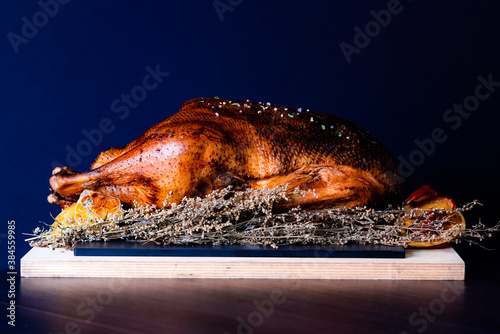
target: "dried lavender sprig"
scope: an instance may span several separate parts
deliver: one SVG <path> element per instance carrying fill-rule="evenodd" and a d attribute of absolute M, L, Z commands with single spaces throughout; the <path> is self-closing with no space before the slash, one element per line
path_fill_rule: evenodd
<path fill-rule="evenodd" d="M 58 238 L 54 235 L 53 230 L 33 232 L 37 237 L 29 239 L 32 246 L 72 247 L 78 242 L 100 240 L 107 241 L 116 239 L 137 240 L 167 244 L 237 244 L 248 243 L 274 246 L 293 243 L 310 244 L 343 244 L 348 242 L 369 243 L 378 243 L 405 246 L 414 241 L 434 241 L 444 237 L 448 239 L 457 231 L 444 229 L 443 225 L 447 220 L 443 218 L 428 220 L 431 214 L 437 212 L 448 215 L 469 210 L 478 203 L 474 201 L 459 208 L 445 211 L 441 210 L 407 210 L 391 207 L 384 210 L 377 210 L 363 208 L 345 209 L 327 209 L 312 211 L 296 208 L 280 213 L 273 213 L 273 204 L 288 200 L 286 188 L 234 191 L 229 187 L 214 192 L 205 198 L 185 198 L 178 204 L 173 204 L 159 210 L 152 206 L 143 206 L 137 205 L 123 214 L 67 226 L 60 224 L 61 233 Z M 492 229 L 486 230 L 476 227 L 458 235 L 458 237 L 483 237 L 500 229 L 498 225 Z M 424 227 L 427 233 L 420 233 Z M 410 225 L 404 223 L 411 220 Z"/>

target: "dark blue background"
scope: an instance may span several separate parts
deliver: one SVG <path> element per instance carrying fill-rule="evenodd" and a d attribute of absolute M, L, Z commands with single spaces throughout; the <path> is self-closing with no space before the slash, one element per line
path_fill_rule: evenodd
<path fill-rule="evenodd" d="M 85 137 L 81 131 L 96 129 L 103 118 L 110 119 L 114 127 L 74 169 L 80 171 L 88 170 L 93 160 L 101 151 L 114 146 L 124 146 L 154 124 L 176 112 L 184 101 L 192 98 L 217 96 L 233 99 L 247 99 L 335 114 L 360 124 L 385 144 L 395 157 L 408 158 L 417 148 L 414 141 L 429 137 L 433 129 L 442 128 L 448 136 L 405 181 L 405 195 L 427 182 L 442 194 L 454 198 L 459 205 L 476 198 L 486 205 L 468 218 L 475 223 L 480 216 L 485 223 L 493 224 L 500 220 L 497 190 L 499 184 L 498 161 L 500 89 L 480 104 L 479 108 L 454 131 L 443 119 L 443 112 L 473 93 L 481 75 L 500 82 L 500 26 L 496 1 L 401 1 L 401 10 L 348 64 L 339 46 L 342 41 L 352 45 L 356 26 L 362 29 L 373 19 L 369 11 L 386 9 L 388 1 L 233 1 L 232 11 L 225 11 L 221 20 L 211 1 L 70 1 L 59 8 L 26 44 L 19 44 L 17 54 L 8 37 L 9 32 L 22 36 L 23 16 L 31 22 L 42 7 L 35 1 L 4 1 L 0 16 L 0 87 L 2 176 L 0 248 L 6 248 L 7 220 L 16 220 L 19 259 L 29 248 L 22 235 L 41 225 L 39 221 L 51 222 L 50 214 L 57 215 L 60 210 L 46 201 L 49 190 L 48 179 L 55 161 L 66 164 L 67 146 L 75 149 Z M 142 83 L 146 66 L 155 67 L 171 74 L 123 119 L 111 109 L 111 103 Z M 7 267 L 2 259 L 0 268 Z"/>

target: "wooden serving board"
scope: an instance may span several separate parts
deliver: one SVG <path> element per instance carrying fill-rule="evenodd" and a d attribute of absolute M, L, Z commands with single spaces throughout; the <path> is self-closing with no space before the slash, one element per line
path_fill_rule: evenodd
<path fill-rule="evenodd" d="M 415 280 L 464 280 L 465 264 L 452 247 L 437 249 L 407 249 L 405 258 L 337 258 L 315 257 L 210 257 L 174 256 L 75 256 L 72 250 L 42 248 L 34 247 L 21 260 L 21 277 L 112 277 L 135 278 L 231 278 L 254 279 L 382 279 Z"/>

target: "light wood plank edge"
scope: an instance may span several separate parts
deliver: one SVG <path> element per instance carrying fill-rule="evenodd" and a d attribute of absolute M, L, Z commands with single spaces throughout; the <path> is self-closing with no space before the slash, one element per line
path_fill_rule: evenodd
<path fill-rule="evenodd" d="M 249 258 L 183 257 L 100 257 L 74 256 L 72 251 L 58 249 L 52 250 L 45 248 L 32 248 L 21 260 L 21 277 L 112 277 L 135 278 L 224 278 L 247 279 L 377 279 L 400 280 L 463 280 L 465 276 L 465 264 L 452 247 L 447 248 L 427 250 L 421 249 L 407 250 L 406 259 L 363 259 L 331 258 Z"/>

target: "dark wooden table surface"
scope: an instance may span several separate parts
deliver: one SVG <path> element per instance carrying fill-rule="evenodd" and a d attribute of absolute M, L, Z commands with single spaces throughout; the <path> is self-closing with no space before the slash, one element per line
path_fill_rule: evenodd
<path fill-rule="evenodd" d="M 456 248 L 466 263 L 466 281 L 421 281 L 357 280 L 332 281 L 322 280 L 229 280 L 197 279 L 138 279 L 28 278 L 18 279 L 16 287 L 16 327 L 8 326 L 6 315 L 2 316 L 0 328 L 8 333 L 238 333 L 468 333 L 500 333 L 500 252 L 484 250 L 460 244 Z M 1 304 L 5 314 L 8 301 L 7 273 L 3 272 L 1 287 Z"/>

